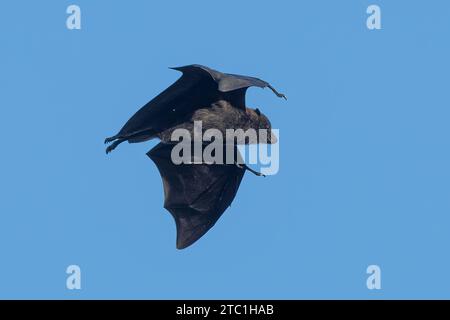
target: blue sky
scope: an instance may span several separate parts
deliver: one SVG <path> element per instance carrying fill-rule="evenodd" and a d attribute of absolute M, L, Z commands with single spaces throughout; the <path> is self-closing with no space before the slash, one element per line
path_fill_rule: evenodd
<path fill-rule="evenodd" d="M 450 298 L 450 258 L 448 252 L 450 237 L 450 142 L 448 82 L 450 47 L 449 1 L 220 1 L 23 1 L 2 2 L 0 17 L 0 132 L 2 139 L 0 165 L 0 298 L 283 298 L 287 299 L 310 298 Z M 163 192 L 158 170 L 145 155 L 157 142 L 136 145 L 122 144 L 110 157 L 104 154 L 103 138 L 114 134 L 136 110 L 178 78 L 178 74 L 166 67 L 200 63 L 223 71 L 262 77 L 288 96 L 288 102 L 276 98 L 269 90 L 250 89 L 247 105 L 260 108 L 280 131 L 280 173 L 264 179 L 247 173 L 235 201 L 211 231 L 194 246 L 184 251 L 175 250 L 175 226 L 170 215 L 162 208 Z M 382 30 L 370 31 L 366 28 L 366 9 L 372 3 L 382 7 Z M 78 4 L 82 11 L 82 30 L 68 30 L 65 25 L 67 5 Z M 382 269 L 382 291 L 366 289 L 366 268 L 374 263 Z M 73 263 L 82 269 L 82 290 L 66 290 L 66 268 Z"/>

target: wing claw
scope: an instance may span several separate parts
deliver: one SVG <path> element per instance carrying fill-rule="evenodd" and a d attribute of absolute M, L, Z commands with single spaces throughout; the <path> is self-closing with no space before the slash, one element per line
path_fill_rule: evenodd
<path fill-rule="evenodd" d="M 287 97 L 283 94 L 278 92 L 275 88 L 270 85 L 268 85 L 268 88 L 272 90 L 276 96 L 280 98 L 285 98 L 283 99 L 287 100 Z"/>

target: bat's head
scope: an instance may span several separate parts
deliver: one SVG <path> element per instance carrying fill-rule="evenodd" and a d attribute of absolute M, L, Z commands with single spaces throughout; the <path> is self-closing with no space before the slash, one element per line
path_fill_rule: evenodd
<path fill-rule="evenodd" d="M 258 130 L 261 129 L 266 130 L 267 135 L 266 133 L 267 138 L 266 138 L 262 136 L 258 137 L 258 143 L 267 144 L 273 144 L 277 143 L 278 140 L 276 136 L 272 131 L 272 127 L 269 119 L 257 108 L 258 109 L 252 110 L 253 115 L 252 117 L 254 120 L 255 125 L 254 129 Z M 266 141 L 261 141 L 261 139 L 263 139 Z"/>

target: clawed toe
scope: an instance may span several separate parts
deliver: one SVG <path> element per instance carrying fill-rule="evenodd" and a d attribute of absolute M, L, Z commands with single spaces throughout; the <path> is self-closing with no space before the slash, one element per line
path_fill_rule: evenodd
<path fill-rule="evenodd" d="M 116 139 L 112 137 L 108 137 L 110 138 L 106 138 L 104 141 L 104 144 L 107 144 L 112 142 Z"/>
<path fill-rule="evenodd" d="M 114 147 L 112 146 L 110 146 L 106 148 L 106 154 L 107 154 L 111 153 L 114 149 Z"/>
<path fill-rule="evenodd" d="M 111 141 L 108 142 L 110 142 L 114 141 L 113 143 L 106 148 L 106 153 L 108 154 L 112 151 L 120 144 L 126 140 L 124 139 L 115 139 Z M 106 139 L 109 140 L 111 139 Z"/>

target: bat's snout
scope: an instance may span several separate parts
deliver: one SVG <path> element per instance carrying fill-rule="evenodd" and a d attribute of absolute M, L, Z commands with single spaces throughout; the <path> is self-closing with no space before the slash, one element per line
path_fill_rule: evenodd
<path fill-rule="evenodd" d="M 268 138 L 268 143 L 271 144 L 276 144 L 278 141 L 278 139 L 274 132 L 271 129 L 270 131 L 270 136 Z"/>

